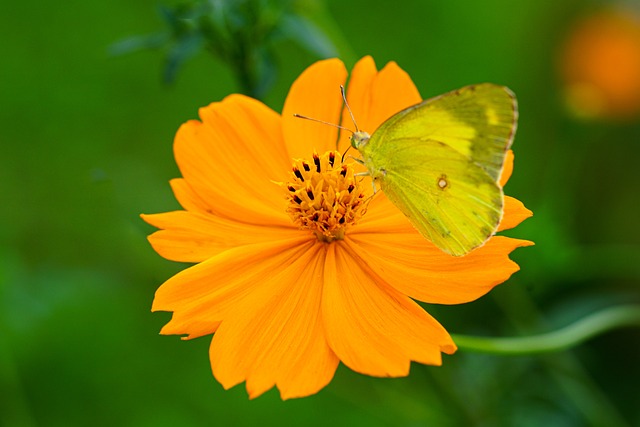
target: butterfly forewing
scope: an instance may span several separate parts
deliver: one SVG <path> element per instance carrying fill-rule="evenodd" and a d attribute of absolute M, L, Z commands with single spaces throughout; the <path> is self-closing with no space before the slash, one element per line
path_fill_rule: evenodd
<path fill-rule="evenodd" d="M 511 145 L 515 132 L 518 113 L 516 99 L 512 92 L 507 87 L 490 84 L 480 84 L 462 88 L 428 100 L 397 113 L 380 126 L 369 141 L 367 149 L 370 151 L 383 152 L 393 145 L 392 141 L 401 138 L 414 138 L 422 140 L 434 140 L 444 143 L 467 157 L 484 169 L 495 181 L 499 179 L 507 150 Z"/>

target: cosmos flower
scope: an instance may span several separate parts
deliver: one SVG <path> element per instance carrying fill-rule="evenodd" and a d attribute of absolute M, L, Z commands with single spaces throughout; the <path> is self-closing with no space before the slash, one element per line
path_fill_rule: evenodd
<path fill-rule="evenodd" d="M 183 210 L 143 216 L 144 220 L 160 229 L 148 238 L 156 252 L 169 260 L 196 263 L 165 282 L 156 292 L 152 310 L 174 312 L 160 333 L 181 335 L 188 339 L 214 334 L 209 350 L 213 375 L 227 389 L 243 382 L 253 399 L 276 385 L 283 399 L 306 396 L 317 392 L 330 382 L 340 361 L 358 373 L 381 377 L 407 376 L 412 361 L 430 365 L 441 365 L 442 353 L 453 354 L 457 348 L 447 331 L 414 300 L 443 304 L 458 304 L 473 301 L 510 277 L 519 267 L 507 257 L 515 248 L 532 244 L 527 241 L 495 235 L 482 247 L 463 257 L 448 256 L 422 237 L 380 190 L 371 198 L 371 181 L 356 176 L 358 164 L 342 154 L 348 145 L 348 135 L 339 136 L 337 128 L 295 118 L 293 112 L 339 124 L 344 110 L 338 87 L 347 81 L 347 72 L 341 60 L 333 59 L 312 64 L 292 85 L 281 116 L 254 99 L 235 94 L 201 109 L 200 118 L 183 124 L 175 137 L 174 152 L 182 177 L 171 181 L 172 188 Z M 392 62 L 378 72 L 370 56 L 358 61 L 350 77 L 347 97 L 362 130 L 374 131 L 387 117 L 422 100 L 409 76 Z M 517 200 L 506 196 L 504 217 L 500 229 L 512 228 L 532 214 Z M 511 174 L 513 157 L 509 155 L 501 183 Z"/>
<path fill-rule="evenodd" d="M 564 85 L 565 99 L 573 112 L 586 118 L 607 118 L 622 119 L 640 116 L 640 15 L 620 9 L 605 9 L 584 18 L 577 22 L 570 31 L 560 53 L 560 72 Z"/>

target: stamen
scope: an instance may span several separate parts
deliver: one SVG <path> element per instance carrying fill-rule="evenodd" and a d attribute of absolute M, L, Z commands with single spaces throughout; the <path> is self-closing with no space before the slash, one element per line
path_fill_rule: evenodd
<path fill-rule="evenodd" d="M 317 153 L 314 153 L 313 155 L 313 159 L 314 163 L 316 166 L 316 172 L 320 173 L 321 172 L 320 159 Z"/>
<path fill-rule="evenodd" d="M 294 177 L 292 181 L 280 184 L 287 189 L 287 198 L 290 202 L 286 210 L 293 220 L 300 228 L 312 231 L 319 240 L 326 243 L 345 238 L 345 230 L 356 224 L 366 211 L 367 199 L 360 186 L 360 181 L 355 180 L 354 163 L 342 164 L 338 152 L 332 151 L 319 156 L 316 152 L 312 157 L 315 168 L 311 168 L 311 163 L 304 160 L 296 160 L 292 168 Z"/>

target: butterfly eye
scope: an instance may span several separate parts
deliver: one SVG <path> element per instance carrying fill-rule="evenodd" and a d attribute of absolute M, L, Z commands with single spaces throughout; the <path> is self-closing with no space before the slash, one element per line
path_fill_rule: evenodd
<path fill-rule="evenodd" d="M 370 136 L 367 132 L 361 131 L 355 131 L 350 138 L 351 140 L 351 145 L 352 147 L 360 150 L 361 149 L 366 145 L 370 138 Z"/>

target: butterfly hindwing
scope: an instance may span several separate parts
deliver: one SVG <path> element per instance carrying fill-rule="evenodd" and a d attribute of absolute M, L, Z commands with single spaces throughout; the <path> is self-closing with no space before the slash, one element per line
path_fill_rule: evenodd
<path fill-rule="evenodd" d="M 388 152 L 388 156 L 379 162 L 380 167 L 379 172 L 381 187 L 386 195 L 410 220 L 421 233 L 444 251 L 453 255 L 460 256 L 483 244 L 495 230 L 501 218 L 503 201 L 502 190 L 483 169 L 479 168 L 467 158 L 446 145 L 436 141 L 425 141 L 399 140 L 398 149 Z M 420 149 L 416 150 L 415 144 L 420 144 Z"/>

